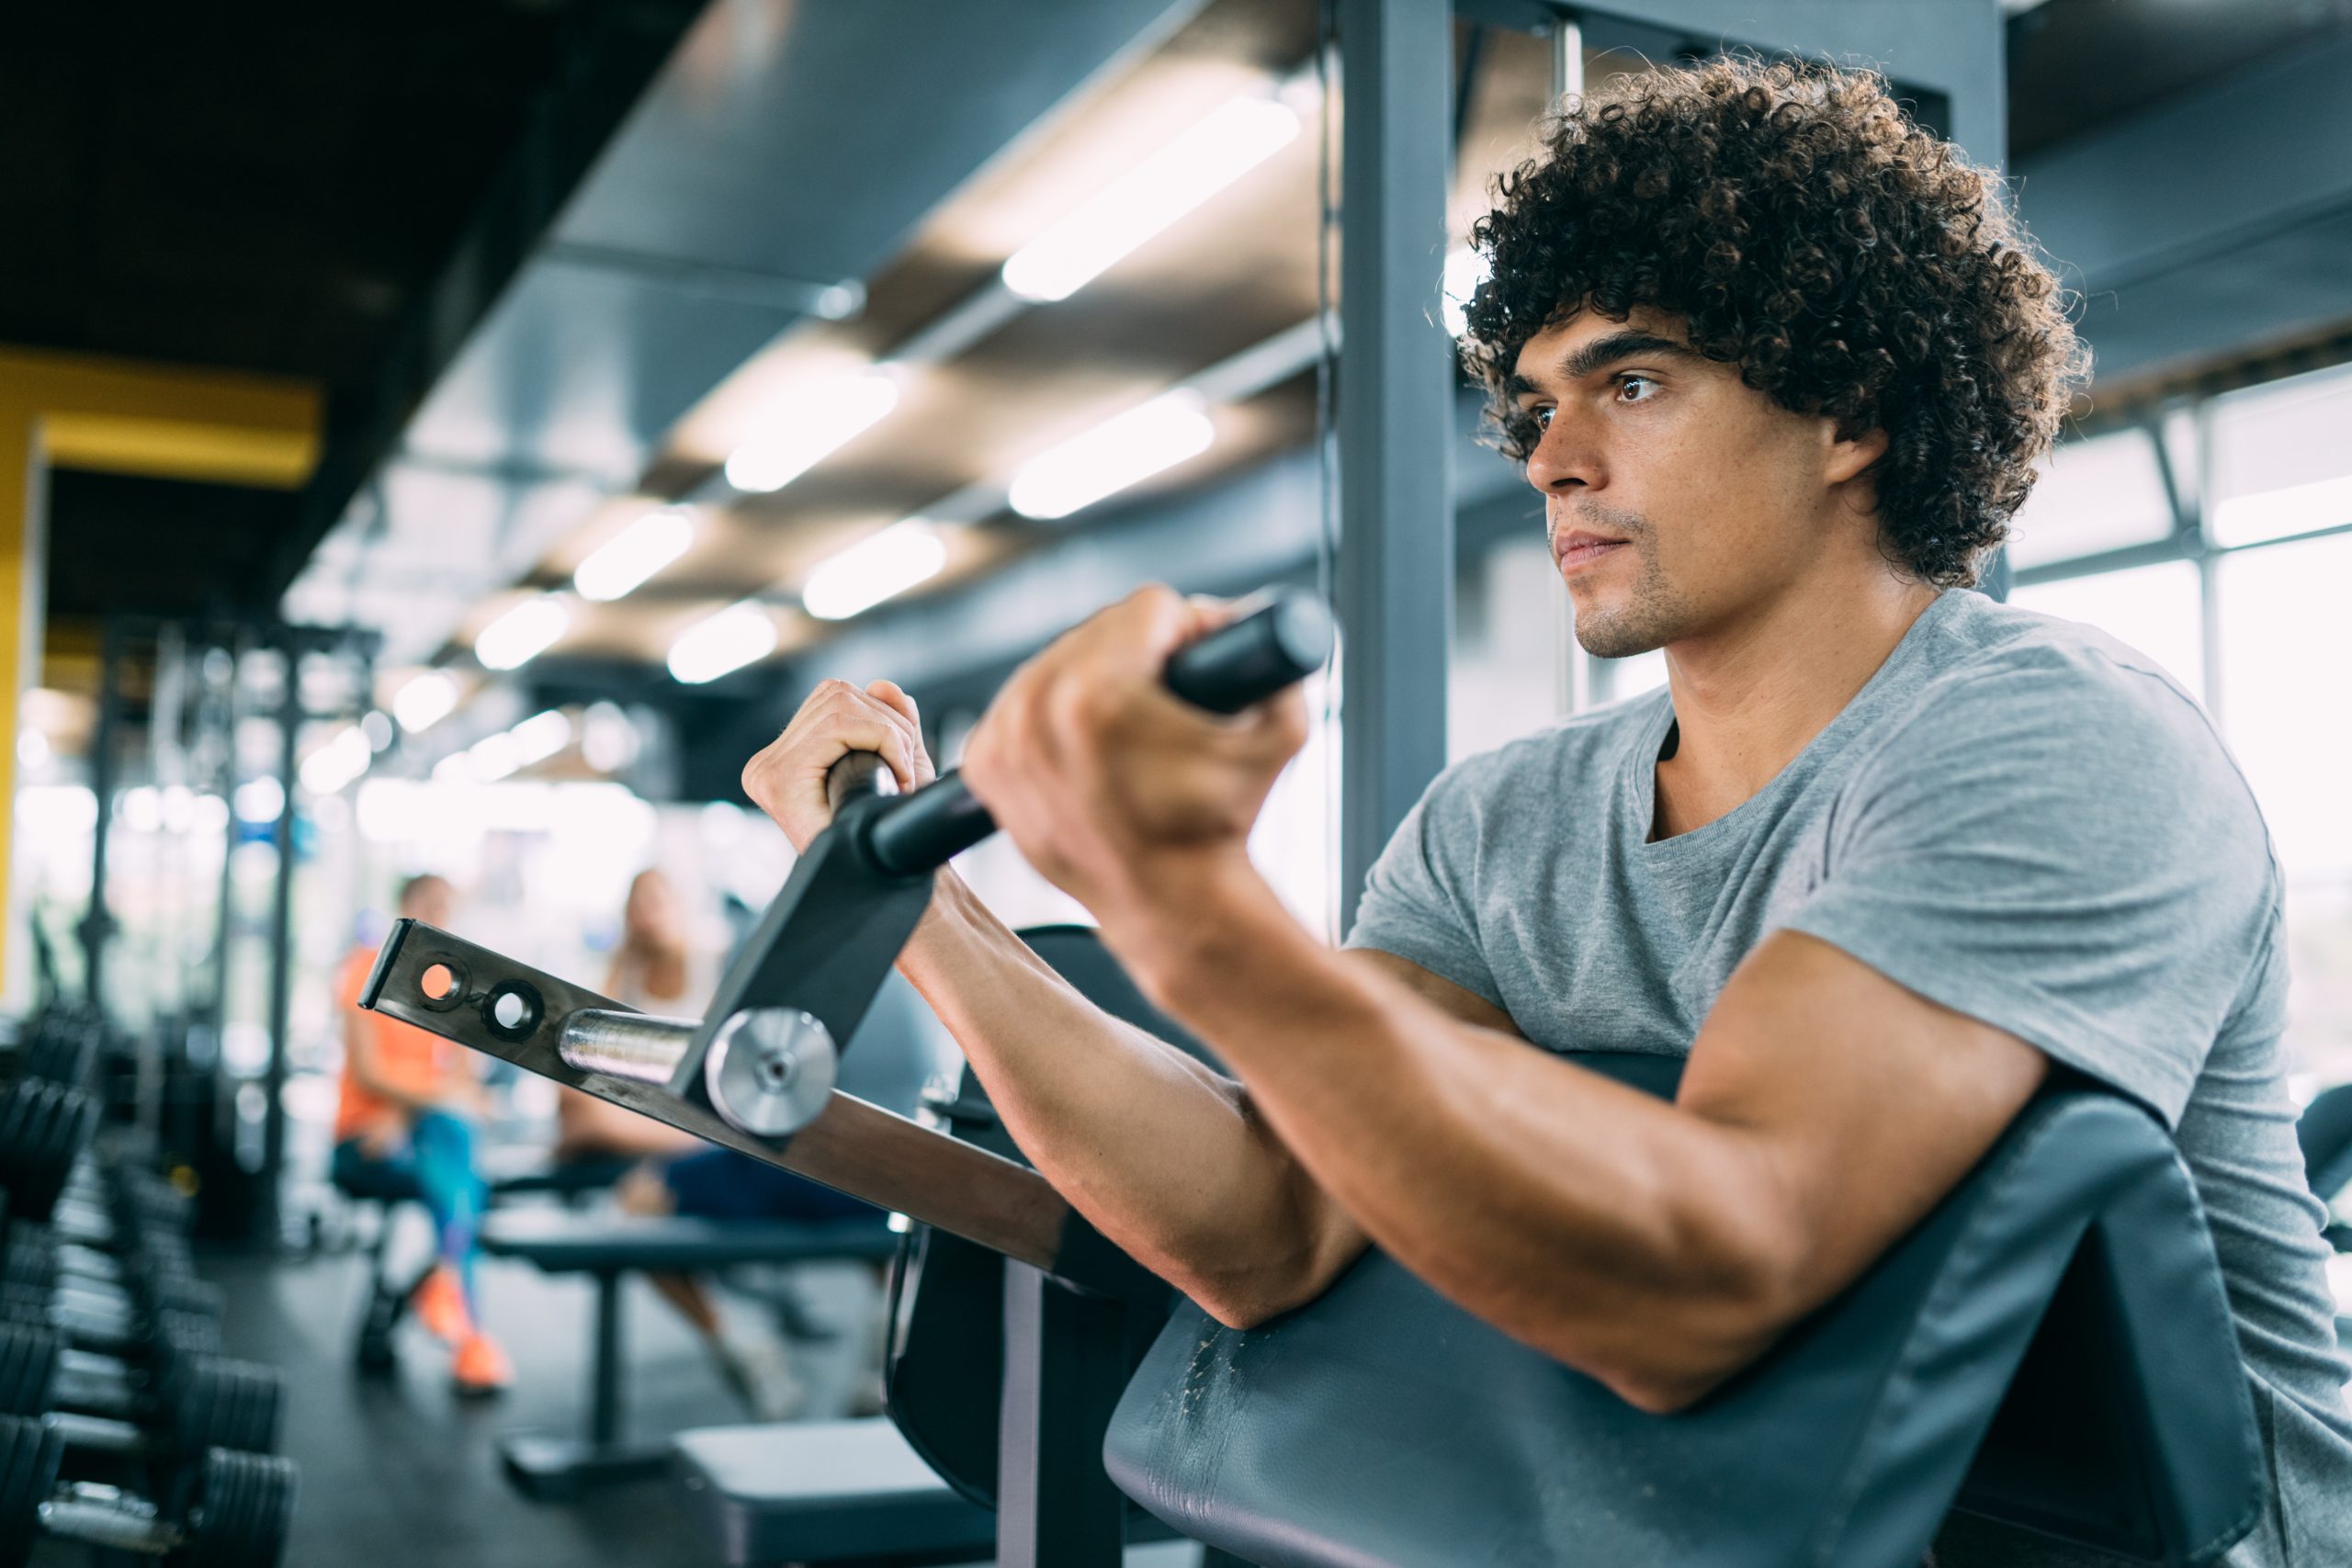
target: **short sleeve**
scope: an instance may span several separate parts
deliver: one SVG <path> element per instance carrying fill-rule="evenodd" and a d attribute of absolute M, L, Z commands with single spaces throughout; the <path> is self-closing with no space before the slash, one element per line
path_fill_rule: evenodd
<path fill-rule="evenodd" d="M 2056 1060 L 2142 1099 L 2169 1122 L 2177 1121 L 2211 1047 L 2269 949 L 2279 896 L 2267 836 L 2250 792 L 2201 710 L 2159 675 L 2110 662 L 2094 649 L 2061 649 L 1989 672 L 1953 675 L 1853 772 L 1833 808 L 1818 884 L 1775 924 L 1827 941 L 1916 993 L 2015 1034 Z"/>
<path fill-rule="evenodd" d="M 1342 945 L 1386 952 L 1406 960 L 1502 1009 L 1505 1005 L 1478 939 L 1476 919 L 1476 878 L 1482 816 L 1478 779 L 1491 757 L 1462 763 L 1440 775 L 1403 820 L 1369 872 L 1354 923 Z"/>

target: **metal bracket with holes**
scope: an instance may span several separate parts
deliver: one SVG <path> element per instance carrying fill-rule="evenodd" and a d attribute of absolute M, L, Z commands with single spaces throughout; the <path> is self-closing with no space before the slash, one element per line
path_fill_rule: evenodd
<path fill-rule="evenodd" d="M 1121 1297 L 1163 1292 L 1165 1287 L 1091 1229 L 1036 1171 L 854 1097 L 829 1089 L 814 1116 L 789 1136 L 765 1136 L 740 1128 L 707 1106 L 666 1088 L 670 1068 L 699 1025 L 651 1017 L 421 922 L 404 919 L 394 923 L 360 998 L 361 1006 L 927 1224 L 1039 1269 L 1081 1291 Z"/>

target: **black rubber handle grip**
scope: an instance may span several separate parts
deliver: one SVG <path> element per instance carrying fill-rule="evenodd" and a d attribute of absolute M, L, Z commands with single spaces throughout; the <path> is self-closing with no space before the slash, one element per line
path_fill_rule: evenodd
<path fill-rule="evenodd" d="M 1290 686 L 1322 666 L 1331 652 L 1334 626 L 1321 601 L 1302 592 L 1275 593 L 1263 606 L 1176 652 L 1166 668 L 1163 679 L 1171 692 L 1196 705 L 1219 714 L 1235 714 Z M 899 801 L 876 809 L 868 830 L 868 849 L 883 869 L 904 876 L 928 872 L 989 836 L 997 825 L 953 772 Z M 836 807 L 858 793 L 880 793 L 871 783 L 875 767 L 888 774 L 874 753 L 852 753 L 835 764 L 827 783 Z M 844 785 L 844 779 L 863 776 L 865 783 Z M 851 772 L 860 756 L 873 759 Z"/>
<path fill-rule="evenodd" d="M 898 794 L 895 775 L 880 752 L 851 750 L 829 770 L 827 781 L 830 809 L 837 817 L 849 802 L 865 796 Z"/>

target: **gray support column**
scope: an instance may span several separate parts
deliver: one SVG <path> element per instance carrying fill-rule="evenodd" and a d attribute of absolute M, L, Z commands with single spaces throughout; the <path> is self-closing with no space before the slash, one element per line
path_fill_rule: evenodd
<path fill-rule="evenodd" d="M 289 1003 L 295 957 L 292 910 L 295 876 L 294 825 L 297 804 L 299 732 L 303 715 L 300 683 L 301 645 L 298 637 L 284 639 L 285 680 L 278 716 L 281 734 L 280 773 L 283 798 L 273 838 L 278 859 L 273 892 L 269 1010 L 270 1051 L 265 1080 L 264 1142 L 255 1218 L 275 1239 L 286 1134 L 283 1094 L 288 1073 L 290 1041 Z"/>
<path fill-rule="evenodd" d="M 96 803 L 92 855 L 92 886 L 79 934 L 85 955 L 85 996 L 91 1008 L 103 1011 L 103 976 L 105 951 L 116 927 L 107 900 L 108 857 L 117 783 L 126 632 L 119 617 L 109 616 L 104 623 L 96 718 L 91 748 L 90 784 Z"/>
<path fill-rule="evenodd" d="M 1339 15 L 1343 114 L 1341 352 L 1338 377 L 1340 520 L 1334 596 L 1343 635 L 1340 931 L 1351 926 L 1366 873 L 1393 830 L 1444 763 L 1453 566 L 1451 479 L 1453 352 L 1437 310 L 1451 163 L 1452 13 L 1447 0 L 1340 0 Z"/>

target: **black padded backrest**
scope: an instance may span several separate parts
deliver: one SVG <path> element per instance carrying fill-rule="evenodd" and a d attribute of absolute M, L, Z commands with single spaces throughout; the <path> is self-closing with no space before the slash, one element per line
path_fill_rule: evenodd
<path fill-rule="evenodd" d="M 1319 1301 L 1255 1331 L 1235 1332 L 1181 1304 L 1129 1387 L 1106 1439 L 1106 1465 L 1124 1490 L 1183 1533 L 1270 1568 L 1480 1563 L 1705 1563 L 1711 1568 L 1883 1568 L 1918 1562 L 1951 1506 L 2154 1563 L 2210 1562 L 2254 1524 L 2265 1484 L 2249 1391 L 2200 1209 L 2169 1138 L 2144 1112 L 2111 1095 L 2068 1089 L 2039 1098 L 1956 1191 L 1848 1292 L 1793 1330 L 1764 1359 L 1690 1412 L 1654 1417 L 1453 1306 L 1381 1254 L 1371 1254 Z M 1594 1066 L 1657 1089 L 1656 1063 L 1588 1058 Z"/>
<path fill-rule="evenodd" d="M 910 1446 L 965 1498 L 994 1507 L 1002 1364 L 1003 1260 L 999 1255 L 960 1238 L 919 1225 L 911 1228 L 894 1271 L 892 1324 L 885 1369 L 888 1411 Z M 1058 925 L 1027 929 L 1019 933 L 1035 953 L 1098 1008 L 1206 1061 L 1214 1060 L 1192 1037 L 1151 1005 L 1088 926 Z M 953 1129 L 961 1137 L 1025 1164 L 1025 1157 L 996 1120 L 984 1091 L 967 1066 L 959 1084 Z M 1165 1318 L 1165 1309 L 1137 1302 L 1130 1308 L 1131 1361 L 1140 1361 Z"/>
<path fill-rule="evenodd" d="M 2319 1093 L 2304 1109 L 2297 1122 L 2297 1134 L 2312 1190 L 2324 1202 L 2329 1202 L 2352 1181 L 2352 1084 L 2336 1086 Z"/>

